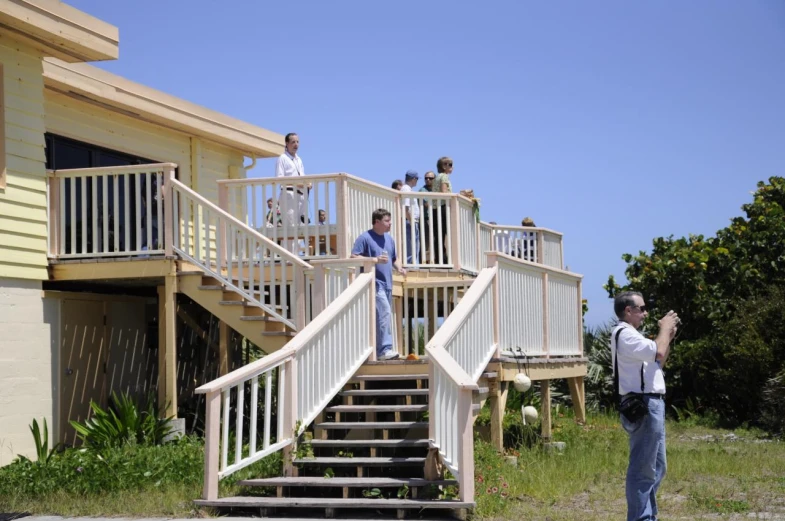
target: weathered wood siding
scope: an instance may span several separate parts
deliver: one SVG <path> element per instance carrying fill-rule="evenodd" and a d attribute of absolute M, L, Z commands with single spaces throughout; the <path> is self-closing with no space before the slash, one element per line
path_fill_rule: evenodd
<path fill-rule="evenodd" d="M 46 187 L 42 56 L 33 49 L 0 37 L 0 61 L 3 65 L 3 78 L 5 94 L 5 118 L 7 185 L 5 189 L 0 189 L 0 277 L 43 280 L 47 278 Z"/>

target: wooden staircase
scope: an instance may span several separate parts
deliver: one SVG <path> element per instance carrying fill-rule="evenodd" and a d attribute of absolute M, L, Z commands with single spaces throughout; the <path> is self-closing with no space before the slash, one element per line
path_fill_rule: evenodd
<path fill-rule="evenodd" d="M 222 285 L 217 279 L 199 272 L 188 272 L 179 274 L 179 288 L 181 292 L 267 353 L 276 351 L 283 347 L 296 333 L 284 323 L 274 317 L 268 316 L 262 308 L 250 303 L 235 291 Z"/>
<path fill-rule="evenodd" d="M 423 474 L 428 447 L 428 373 L 408 374 L 383 375 L 357 374 L 313 423 L 313 440 L 300 442 L 291 476 L 246 480 L 239 483 L 251 489 L 248 495 L 220 498 L 212 501 L 198 500 L 197 504 L 221 509 L 230 508 L 250 509 L 263 516 L 275 515 L 330 518 L 351 511 L 352 517 L 363 518 L 383 516 L 401 519 L 412 513 L 419 516 L 427 508 L 429 517 L 449 514 L 463 516 L 475 503 L 457 501 L 457 481 L 448 477 L 438 481 L 425 480 Z M 476 401 L 489 391 L 481 385 Z M 429 366 L 419 360 L 423 370 Z"/>

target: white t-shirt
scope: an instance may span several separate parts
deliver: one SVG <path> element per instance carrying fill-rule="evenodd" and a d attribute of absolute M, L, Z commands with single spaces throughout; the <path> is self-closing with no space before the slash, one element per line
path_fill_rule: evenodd
<path fill-rule="evenodd" d="M 614 364 L 618 354 L 619 384 L 619 391 L 621 395 L 632 393 L 648 393 L 665 394 L 664 376 L 659 364 L 656 360 L 657 346 L 655 341 L 646 338 L 628 323 L 621 323 L 611 332 L 611 347 Z M 616 343 L 616 333 L 621 328 L 617 347 Z"/>
<path fill-rule="evenodd" d="M 419 201 L 417 198 L 411 198 L 407 197 L 403 199 L 403 203 L 405 207 L 411 206 L 410 211 L 412 217 L 415 221 L 419 220 L 420 216 L 420 212 Z M 412 189 L 409 185 L 405 184 L 400 189 L 401 192 L 412 192 Z"/>

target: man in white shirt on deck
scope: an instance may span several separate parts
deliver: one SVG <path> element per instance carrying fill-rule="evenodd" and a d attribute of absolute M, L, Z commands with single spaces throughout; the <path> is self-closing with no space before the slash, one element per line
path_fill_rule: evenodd
<path fill-rule="evenodd" d="M 309 184 L 304 184 L 289 185 L 282 187 L 279 199 L 279 206 L 284 235 L 296 237 L 299 226 L 308 224 L 308 196 Z M 278 159 L 276 165 L 276 177 L 296 177 L 305 175 L 303 163 L 297 152 L 299 148 L 299 136 L 295 133 L 290 133 L 285 136 L 285 152 Z M 287 248 L 297 254 L 298 244 L 297 240 L 287 240 Z"/>
<path fill-rule="evenodd" d="M 659 332 L 655 340 L 647 339 L 638 331 L 648 314 L 642 295 L 637 292 L 626 291 L 617 295 L 614 300 L 614 310 L 620 322 L 612 331 L 611 336 L 612 358 L 618 381 L 618 392 L 621 398 L 620 408 L 622 425 L 629 436 L 629 463 L 626 477 L 627 521 L 659 520 L 656 493 L 666 472 L 665 423 L 665 384 L 662 370 L 669 355 L 671 342 L 675 336 L 679 319 L 675 312 L 669 311 L 659 322 Z M 634 403 L 636 407 L 624 407 Z"/>

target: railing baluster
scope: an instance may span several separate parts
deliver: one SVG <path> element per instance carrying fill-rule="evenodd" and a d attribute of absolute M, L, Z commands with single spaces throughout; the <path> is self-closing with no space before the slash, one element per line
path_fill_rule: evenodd
<path fill-rule="evenodd" d="M 222 391 L 223 397 L 223 418 L 221 444 L 221 470 L 227 469 L 228 463 L 229 428 L 230 406 L 230 389 L 226 389 Z"/>
<path fill-rule="evenodd" d="M 266 380 L 265 381 L 264 429 L 263 448 L 266 449 L 269 447 L 270 437 L 271 417 L 272 401 L 272 369 L 265 373 Z M 279 366 L 279 376 L 281 370 Z"/>
<path fill-rule="evenodd" d="M 243 434 L 244 406 L 244 396 L 245 382 L 243 381 L 236 387 L 237 391 L 237 396 L 236 417 L 235 424 L 236 428 L 235 441 L 235 464 L 239 464 L 242 458 Z"/>
<path fill-rule="evenodd" d="M 148 250 L 154 250 L 155 248 L 152 242 L 153 233 L 152 232 L 152 213 L 153 205 L 152 194 L 153 194 L 151 185 L 153 177 L 151 173 L 137 175 L 137 179 L 141 178 L 144 183 L 145 192 L 144 195 L 144 214 L 145 224 L 143 233 L 145 234 L 145 245 Z"/>
<path fill-rule="evenodd" d="M 258 375 L 251 378 L 251 393 L 250 414 L 249 437 L 249 457 L 254 456 L 256 453 L 257 438 L 258 408 L 258 397 L 259 379 Z M 269 408 L 269 406 L 266 402 L 265 409 L 266 415 Z M 267 440 L 267 430 L 265 430 L 265 440 Z M 268 445 L 264 445 L 265 450 Z M 265 374 L 269 375 L 269 371 Z"/>

